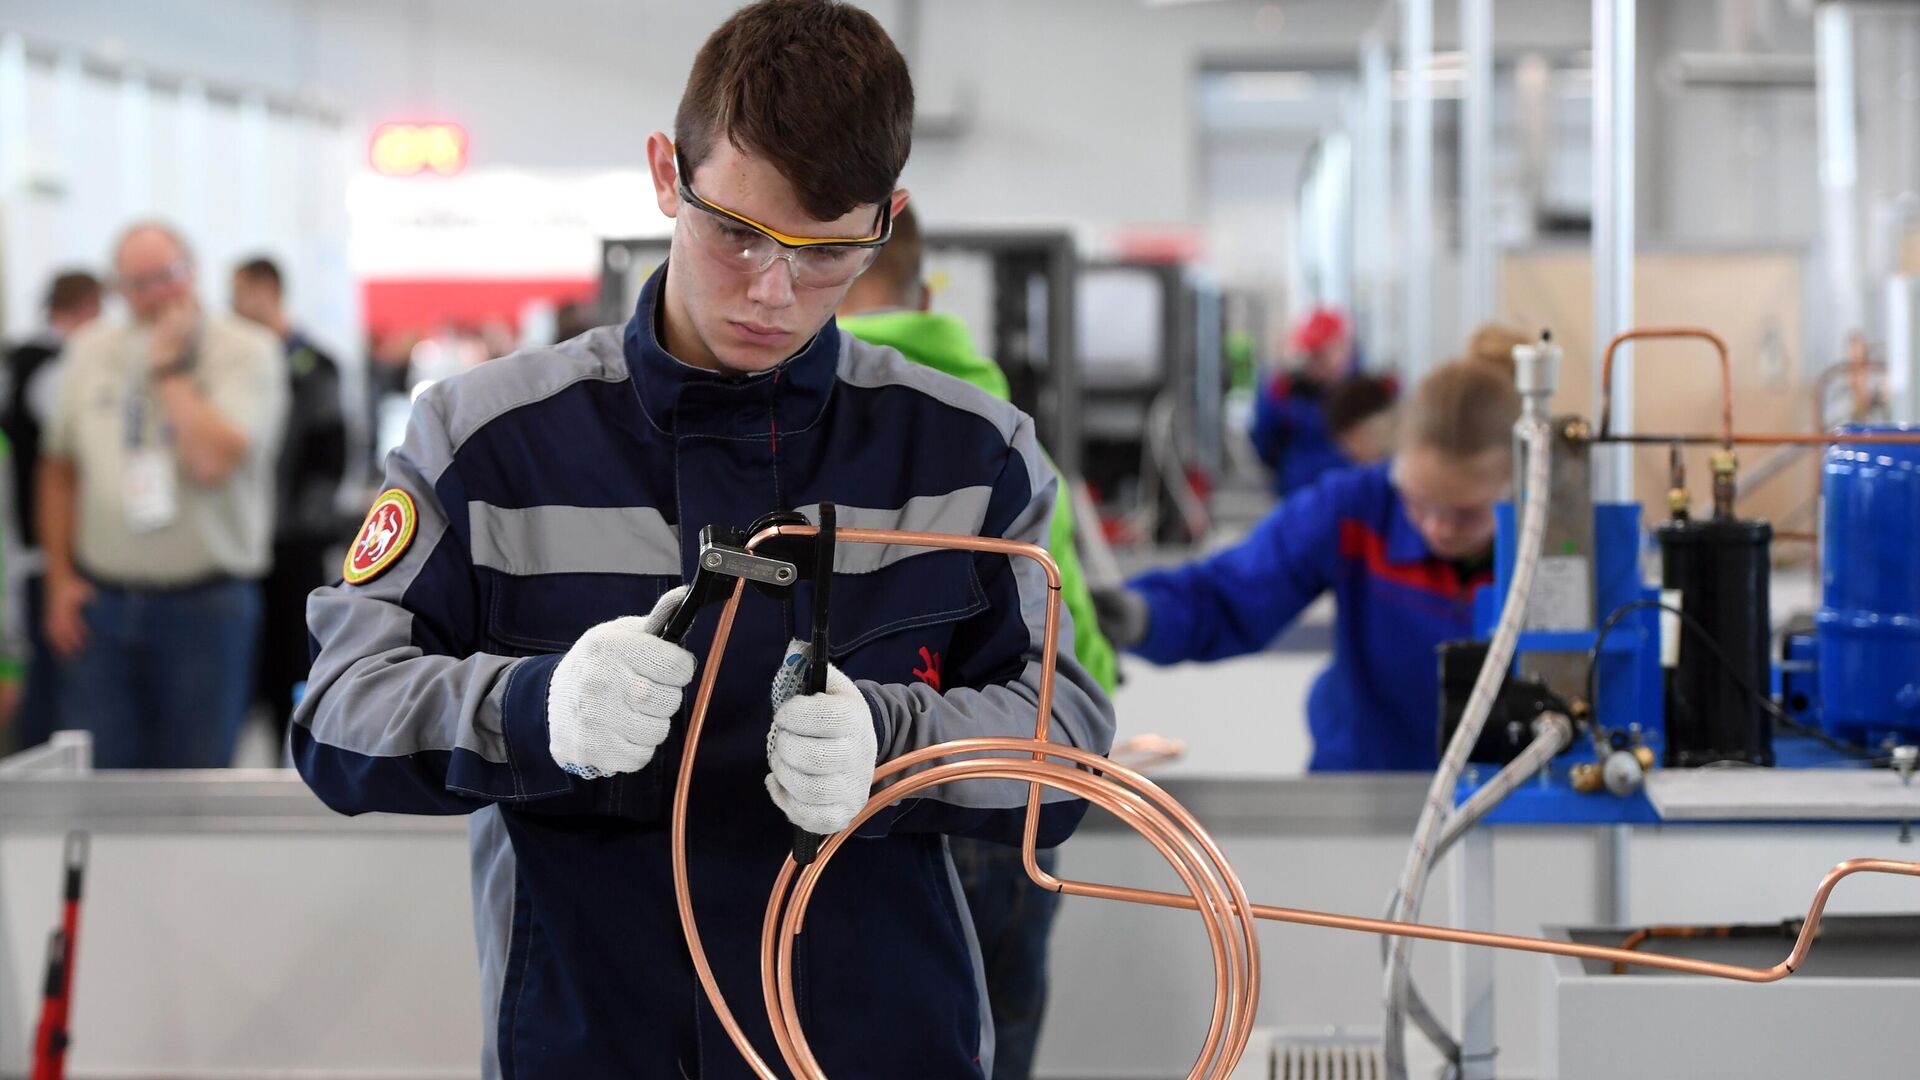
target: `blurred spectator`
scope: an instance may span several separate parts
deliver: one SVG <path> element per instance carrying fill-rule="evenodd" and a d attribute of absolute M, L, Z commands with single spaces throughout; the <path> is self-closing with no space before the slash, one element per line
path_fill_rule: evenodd
<path fill-rule="evenodd" d="M 1396 407 L 1398 392 L 1397 379 L 1356 374 L 1335 387 L 1327 396 L 1325 410 L 1327 426 L 1335 444 L 1345 460 L 1358 466 L 1387 460 L 1392 454 L 1397 436 Z"/>
<path fill-rule="evenodd" d="M 408 332 L 371 335 L 367 341 L 367 365 L 365 383 L 365 397 L 361 405 L 369 437 L 370 465 L 376 478 L 384 475 L 384 462 L 388 452 L 400 444 L 411 405 L 409 398 L 411 355 L 419 340 L 417 335 Z"/>
<path fill-rule="evenodd" d="M 58 406 L 46 437 L 39 481 L 39 529 L 47 567 L 46 636 L 66 665 L 62 675 L 62 720 L 92 731 L 98 767 L 215 767 L 227 765 L 249 703 L 261 610 L 259 582 L 269 562 L 274 462 L 287 405 L 287 384 L 273 335 L 235 318 L 203 313 L 196 299 L 194 265 L 184 241 L 168 227 L 148 223 L 127 230 L 115 251 L 115 284 L 129 307 L 131 321 L 91 324 L 69 343 Z"/>
<path fill-rule="evenodd" d="M 478 327 L 477 336 L 482 355 L 482 362 L 500 358 L 509 355 L 518 349 L 518 341 L 513 326 L 501 318 L 489 318 Z"/>
<path fill-rule="evenodd" d="M 305 616 L 307 594 L 339 577 L 336 569 L 327 565 L 327 550 L 344 541 L 352 525 L 340 522 L 336 505 L 347 467 L 348 447 L 338 368 L 334 360 L 291 324 L 285 310 L 283 279 L 277 264 L 262 256 L 240 264 L 233 273 L 231 291 L 233 313 L 272 332 L 283 344 L 289 395 L 287 422 L 275 474 L 276 492 L 272 561 L 263 589 L 264 613 L 257 693 L 269 706 L 282 744 L 292 712 L 294 687 L 307 677 L 311 656 Z"/>
<path fill-rule="evenodd" d="M 6 353 L 4 377 L 4 407 L 0 407 L 0 428 L 10 446 L 11 464 L 9 526 L 18 544 L 10 551 L 5 584 L 9 606 L 18 605 L 27 648 L 24 693 L 14 718 L 15 745 L 22 748 L 43 742 L 57 725 L 58 669 L 42 629 L 45 584 L 41 556 L 36 546 L 35 501 L 42 432 L 50 421 L 58 395 L 62 348 L 71 335 L 101 314 L 102 284 L 89 272 L 74 270 L 56 275 L 47 291 L 45 327 Z M 7 698 L 19 684 L 11 672 L 0 672 L 0 713 L 8 710 Z"/>
<path fill-rule="evenodd" d="M 1309 484 L 1325 471 L 1346 464 L 1328 429 L 1323 409 L 1325 400 L 1334 387 L 1354 374 L 1358 366 L 1357 354 L 1346 317 L 1333 308 L 1321 307 L 1313 309 L 1289 334 L 1289 352 L 1299 360 L 1297 368 L 1277 374 L 1257 395 L 1250 437 L 1261 460 L 1273 471 L 1275 491 L 1284 496 Z"/>
<path fill-rule="evenodd" d="M 592 301 L 574 301 L 561 306 L 555 314 L 555 343 L 570 340 L 602 324 L 597 307 Z"/>

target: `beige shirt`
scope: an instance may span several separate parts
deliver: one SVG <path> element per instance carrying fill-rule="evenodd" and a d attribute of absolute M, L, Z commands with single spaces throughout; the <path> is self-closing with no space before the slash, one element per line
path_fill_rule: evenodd
<path fill-rule="evenodd" d="M 289 396 L 279 343 L 268 331 L 226 315 L 210 314 L 203 321 L 189 379 L 224 419 L 243 430 L 249 443 L 245 461 L 217 487 L 199 486 L 180 463 L 164 410 L 149 379 L 148 330 L 140 325 L 98 321 L 76 334 L 66 345 L 60 399 L 42 451 L 45 457 L 74 461 L 78 481 L 74 560 L 81 572 L 113 583 L 162 587 L 187 584 L 214 576 L 263 577 L 269 564 L 272 529 L 274 466 Z M 159 454 L 171 471 L 174 512 L 164 524 L 139 526 L 129 509 L 129 464 Z"/>

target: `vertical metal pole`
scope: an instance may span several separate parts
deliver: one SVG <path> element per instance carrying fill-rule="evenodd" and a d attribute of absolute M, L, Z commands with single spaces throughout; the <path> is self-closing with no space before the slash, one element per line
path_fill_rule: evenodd
<path fill-rule="evenodd" d="M 1824 202 L 1826 262 L 1833 306 L 1832 325 L 1820 328 L 1825 334 L 1823 343 L 1831 347 L 1852 331 L 1869 332 L 1866 322 L 1867 305 L 1858 193 L 1859 166 L 1853 14 L 1845 4 L 1827 4 L 1816 10 L 1816 65 L 1820 183 Z"/>
<path fill-rule="evenodd" d="M 1494 1030 L 1495 950 L 1456 945 L 1455 951 L 1456 1027 L 1460 1034 L 1461 1064 L 1459 1080 L 1493 1080 L 1495 1037 Z M 1494 882 L 1494 841 L 1492 829 L 1483 825 L 1470 831 L 1460 842 L 1455 871 L 1455 907 L 1461 928 L 1491 932 L 1493 928 Z"/>
<path fill-rule="evenodd" d="M 1635 0 L 1593 0 L 1592 98 L 1594 216 L 1592 234 L 1593 318 L 1593 379 L 1595 412 L 1603 393 L 1600 361 L 1613 335 L 1633 325 L 1633 275 L 1635 251 Z M 1595 454 L 1596 499 L 1623 503 L 1634 499 L 1632 460 L 1627 446 L 1600 449 Z M 1624 434 L 1634 430 L 1633 368 L 1629 346 L 1624 346 L 1615 364 L 1612 392 L 1613 429 Z"/>
<path fill-rule="evenodd" d="M 1599 919 L 1603 925 L 1625 927 L 1631 924 L 1631 845 L 1634 826 L 1621 824 L 1609 827 L 1604 843 L 1607 849 L 1606 906 Z"/>
<path fill-rule="evenodd" d="M 1379 37 L 1370 37 L 1361 49 L 1362 88 L 1359 190 L 1359 209 L 1354 220 L 1364 239 L 1358 241 L 1364 286 L 1361 294 L 1368 332 L 1362 341 L 1369 359 L 1377 362 L 1395 354 L 1392 309 L 1394 261 L 1389 254 L 1393 213 L 1392 168 L 1392 66 L 1388 48 Z"/>
<path fill-rule="evenodd" d="M 1462 183 L 1463 290 L 1464 314 L 1469 325 L 1493 319 L 1497 310 L 1494 256 L 1494 223 L 1491 219 L 1490 179 L 1492 146 L 1493 82 L 1492 0 L 1460 0 L 1460 28 L 1463 56 L 1463 81 L 1461 141 Z"/>
<path fill-rule="evenodd" d="M 1431 68 L 1433 19 L 1433 0 L 1402 0 L 1402 66 L 1406 73 L 1404 172 L 1405 223 L 1402 367 L 1410 381 L 1416 381 L 1432 365 L 1432 282 L 1435 269 L 1433 235 L 1433 117 Z"/>

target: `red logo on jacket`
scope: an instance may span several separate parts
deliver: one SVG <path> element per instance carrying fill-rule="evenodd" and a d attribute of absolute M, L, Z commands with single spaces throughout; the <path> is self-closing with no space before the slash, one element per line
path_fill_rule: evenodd
<path fill-rule="evenodd" d="M 942 690 L 941 654 L 933 652 L 927 647 L 923 646 L 918 651 L 925 668 L 915 668 L 913 674 L 922 682 L 937 691 Z"/>

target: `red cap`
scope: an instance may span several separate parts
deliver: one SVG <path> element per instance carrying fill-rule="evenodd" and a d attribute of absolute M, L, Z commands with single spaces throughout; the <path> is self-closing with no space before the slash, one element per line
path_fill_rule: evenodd
<path fill-rule="evenodd" d="M 1294 327 L 1289 336 L 1289 347 L 1296 353 L 1302 354 L 1312 352 L 1334 340 L 1347 334 L 1348 324 L 1344 315 L 1334 308 L 1322 306 L 1312 310 Z"/>

